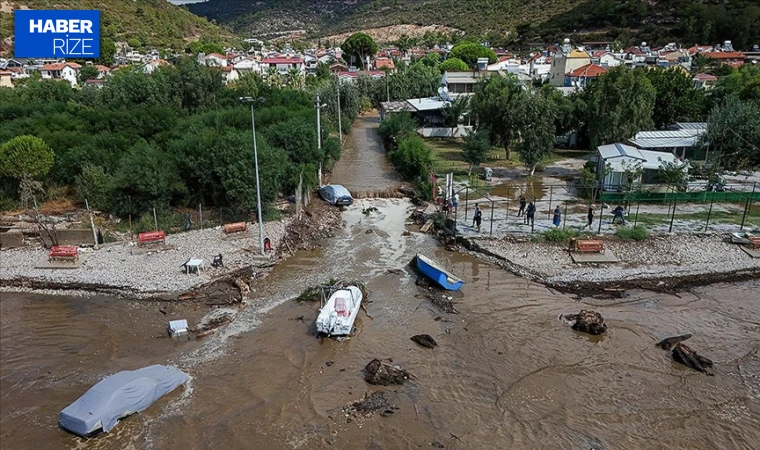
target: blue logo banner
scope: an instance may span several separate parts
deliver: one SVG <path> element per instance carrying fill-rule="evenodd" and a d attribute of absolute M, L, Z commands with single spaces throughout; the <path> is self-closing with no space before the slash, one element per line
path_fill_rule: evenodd
<path fill-rule="evenodd" d="M 40 58 L 85 59 L 96 58 L 100 57 L 100 11 L 96 10 L 14 10 L 15 33 L 14 50 L 15 57 Z"/>

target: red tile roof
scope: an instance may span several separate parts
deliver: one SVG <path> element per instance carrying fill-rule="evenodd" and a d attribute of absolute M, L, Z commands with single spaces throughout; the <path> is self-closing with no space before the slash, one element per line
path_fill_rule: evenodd
<path fill-rule="evenodd" d="M 739 59 L 743 60 L 745 55 L 741 52 L 706 52 L 702 54 L 708 58 L 715 59 Z"/>
<path fill-rule="evenodd" d="M 74 69 L 80 69 L 81 65 L 71 62 L 66 62 L 64 63 L 59 63 L 43 65 L 39 70 L 46 71 L 57 71 L 61 70 L 66 66 L 70 67 Z"/>
<path fill-rule="evenodd" d="M 343 71 L 336 73 L 340 77 L 346 77 L 357 78 L 361 75 L 378 76 L 383 76 L 386 74 L 382 71 L 367 71 L 355 72 Z"/>
<path fill-rule="evenodd" d="M 94 66 L 99 72 L 103 72 L 105 73 L 110 72 L 111 68 L 103 65 L 94 65 Z"/>
<path fill-rule="evenodd" d="M 388 69 L 392 70 L 395 69 L 395 65 L 393 61 L 393 60 L 386 58 L 377 58 L 375 61 L 375 67 L 378 69 Z"/>
<path fill-rule="evenodd" d="M 717 77 L 713 75 L 704 73 L 699 73 L 694 76 L 694 80 L 701 81 L 717 81 Z"/>
<path fill-rule="evenodd" d="M 228 57 L 224 55 L 222 55 L 218 53 L 212 53 L 204 56 L 204 58 L 214 57 L 219 59 L 226 60 L 228 59 Z"/>
<path fill-rule="evenodd" d="M 299 57 L 273 57 L 269 58 L 264 58 L 261 63 L 268 64 L 299 64 L 303 62 Z"/>
<path fill-rule="evenodd" d="M 607 72 L 607 69 L 595 64 L 587 64 L 565 74 L 566 76 L 575 77 L 581 77 L 590 78 L 597 77 Z"/>

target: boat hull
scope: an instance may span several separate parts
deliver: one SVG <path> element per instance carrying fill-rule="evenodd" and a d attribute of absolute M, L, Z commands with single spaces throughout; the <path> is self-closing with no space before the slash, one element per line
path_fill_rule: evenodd
<path fill-rule="evenodd" d="M 454 291 L 459 290 L 463 284 L 462 280 L 440 267 L 433 261 L 422 255 L 417 255 L 416 264 L 419 271 L 425 276 L 444 289 Z"/>
<path fill-rule="evenodd" d="M 363 298 L 361 290 L 355 286 L 350 286 L 346 288 L 338 290 L 333 293 L 320 311 L 316 321 L 316 325 L 317 331 L 321 334 L 329 336 L 347 336 L 351 334 L 360 309 Z"/>

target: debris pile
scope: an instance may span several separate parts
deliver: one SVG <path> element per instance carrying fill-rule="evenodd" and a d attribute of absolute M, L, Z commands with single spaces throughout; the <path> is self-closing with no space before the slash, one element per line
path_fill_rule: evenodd
<path fill-rule="evenodd" d="M 200 338 L 216 332 L 218 328 L 231 322 L 235 318 L 237 311 L 228 309 L 216 309 L 204 317 L 198 325 L 190 331 L 196 334 L 196 338 Z"/>
<path fill-rule="evenodd" d="M 324 283 L 317 286 L 312 286 L 307 288 L 297 297 L 294 300 L 298 302 L 318 302 L 322 300 L 327 300 L 331 292 L 337 290 L 346 288 L 349 286 L 356 286 L 361 290 L 363 297 L 363 301 L 367 301 L 367 299 L 371 293 L 361 281 L 345 281 L 333 279 L 330 279 Z"/>
<path fill-rule="evenodd" d="M 587 333 L 593 335 L 600 335 L 606 332 L 607 326 L 604 322 L 604 320 L 600 313 L 589 310 L 582 310 L 575 318 L 575 322 L 572 327 L 574 330 Z M 568 320 L 572 320 L 572 316 L 568 316 Z"/>
<path fill-rule="evenodd" d="M 421 334 L 410 337 L 410 339 L 414 342 L 423 347 L 432 349 L 438 345 L 436 341 L 428 334 Z"/>
<path fill-rule="evenodd" d="M 685 334 L 679 336 L 671 337 L 664 339 L 655 345 L 665 350 L 673 349 L 671 353 L 673 360 L 690 368 L 709 375 L 714 375 L 706 370 L 713 367 L 713 362 L 709 359 L 699 354 L 681 342 L 688 339 L 693 336 L 690 334 Z"/>
<path fill-rule="evenodd" d="M 414 376 L 410 373 L 398 366 L 387 364 L 377 359 L 374 359 L 365 366 L 365 381 L 374 385 L 400 385 Z"/>

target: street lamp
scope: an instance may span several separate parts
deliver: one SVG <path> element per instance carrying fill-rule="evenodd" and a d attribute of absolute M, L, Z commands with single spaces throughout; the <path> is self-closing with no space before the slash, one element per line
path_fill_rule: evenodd
<path fill-rule="evenodd" d="M 265 253 L 264 245 L 263 228 L 262 212 L 260 188 L 258 163 L 255 127 L 254 104 L 257 103 L 262 103 L 265 99 L 262 97 L 255 98 L 251 97 L 240 97 L 239 101 L 250 103 L 251 111 L 254 158 L 255 175 L 256 181 L 257 203 L 257 213 L 259 228 L 259 239 L 260 253 L 263 257 Z"/>
<path fill-rule="evenodd" d="M 320 113 L 321 109 L 328 105 L 320 103 L 319 95 L 317 95 L 315 100 L 315 104 L 317 115 L 317 129 L 318 145 L 318 149 L 321 150 L 321 130 Z M 319 166 L 319 170 L 318 175 L 319 181 L 319 185 L 322 186 L 322 162 L 320 159 Z"/>

